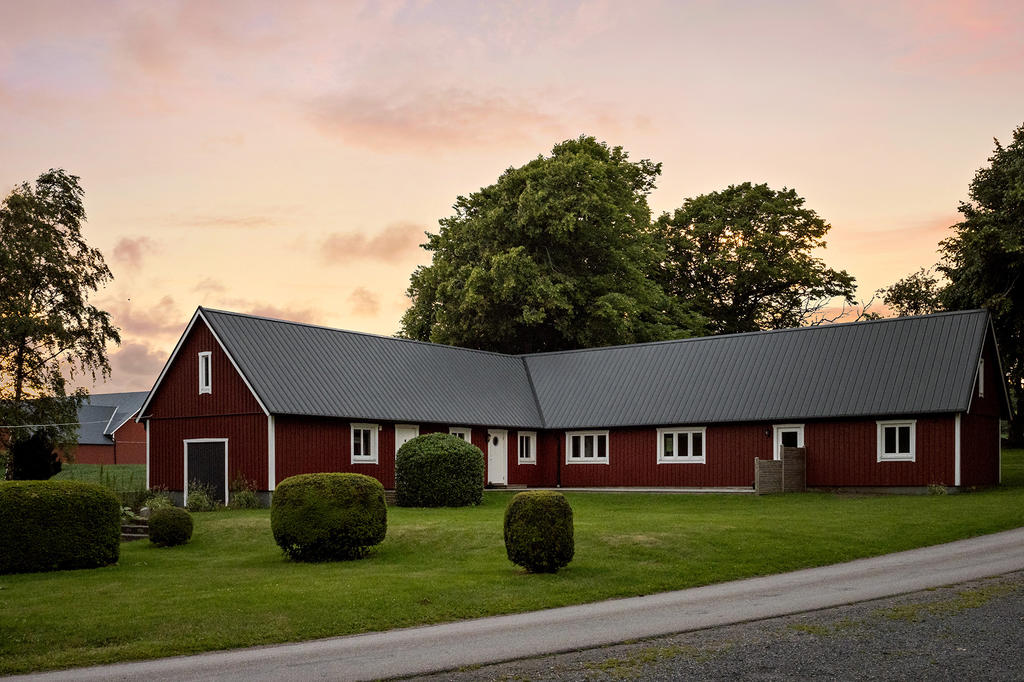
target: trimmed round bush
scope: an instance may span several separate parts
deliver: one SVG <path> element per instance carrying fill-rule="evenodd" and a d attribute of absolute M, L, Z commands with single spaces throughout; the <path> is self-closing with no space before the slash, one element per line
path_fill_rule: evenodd
<path fill-rule="evenodd" d="M 572 509 L 562 494 L 554 491 L 529 491 L 516 494 L 506 508 L 504 520 L 504 537 L 508 559 L 534 573 L 554 573 L 569 563 L 574 555 L 574 530 Z"/>
<path fill-rule="evenodd" d="M 361 474 L 347 473 L 320 473 L 293 476 L 279 483 L 273 494 L 271 506 L 271 527 L 276 542 L 292 560 L 313 562 L 357 558 L 363 556 L 368 548 L 378 544 L 384 540 L 387 526 L 387 510 L 383 486 L 378 480 Z"/>
<path fill-rule="evenodd" d="M 33 572 L 100 567 L 116 563 L 119 559 L 121 510 L 120 502 L 112 492 L 100 485 L 70 480 L 52 481 L 16 481 L 0 482 L 0 574 Z"/>
<path fill-rule="evenodd" d="M 159 546 L 170 547 L 185 544 L 191 539 L 193 531 L 193 520 L 190 513 L 184 509 L 173 507 L 165 507 L 153 511 L 149 519 L 149 538 L 152 543 Z"/>
<path fill-rule="evenodd" d="M 404 444 L 397 453 L 395 467 L 396 501 L 399 506 L 416 507 L 455 507 L 480 504 L 482 500 L 484 473 L 484 456 L 480 449 L 458 437 L 449 434 L 435 433 L 413 438 Z"/>

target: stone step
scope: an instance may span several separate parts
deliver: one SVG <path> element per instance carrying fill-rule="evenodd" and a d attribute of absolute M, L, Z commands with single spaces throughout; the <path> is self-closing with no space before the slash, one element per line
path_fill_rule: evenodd
<path fill-rule="evenodd" d="M 119 535 L 122 542 L 129 542 L 131 541 L 148 539 L 149 537 L 148 533 L 129 533 L 123 532 Z"/>

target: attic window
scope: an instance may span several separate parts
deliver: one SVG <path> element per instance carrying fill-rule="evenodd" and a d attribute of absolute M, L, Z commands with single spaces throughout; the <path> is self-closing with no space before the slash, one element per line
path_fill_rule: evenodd
<path fill-rule="evenodd" d="M 212 365 L 211 352 L 207 352 L 198 353 L 199 369 L 198 381 L 199 387 L 199 394 L 208 394 L 212 393 Z"/>
<path fill-rule="evenodd" d="M 907 421 L 877 421 L 878 455 L 878 461 L 915 461 L 916 421 L 911 420 Z"/>
<path fill-rule="evenodd" d="M 979 360 L 978 375 L 977 374 L 978 397 L 983 399 L 985 386 L 984 385 L 984 358 Z"/>

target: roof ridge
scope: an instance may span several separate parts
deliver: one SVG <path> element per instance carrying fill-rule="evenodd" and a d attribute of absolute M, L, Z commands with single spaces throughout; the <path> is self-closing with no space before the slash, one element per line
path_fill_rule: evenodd
<path fill-rule="evenodd" d="M 330 332 L 375 338 L 391 341 L 410 343 L 434 347 L 439 347 L 462 351 L 472 352 L 508 358 L 518 358 L 523 354 L 512 354 L 465 347 L 394 336 L 327 326 L 250 314 L 198 306 L 205 313 L 213 313 L 279 323 L 289 325 L 312 328 Z"/>
<path fill-rule="evenodd" d="M 671 344 L 741 337 L 800 332 L 875 324 L 915 321 L 930 318 L 957 315 L 966 315 L 982 313 L 987 314 L 987 310 L 978 308 L 966 310 L 946 311 L 924 315 L 914 315 L 847 322 L 768 330 L 761 330 L 749 332 L 738 332 L 727 334 L 698 336 L 628 344 L 622 344 L 584 348 L 521 354 L 525 358 L 538 357 L 626 348 L 647 347 Z"/>

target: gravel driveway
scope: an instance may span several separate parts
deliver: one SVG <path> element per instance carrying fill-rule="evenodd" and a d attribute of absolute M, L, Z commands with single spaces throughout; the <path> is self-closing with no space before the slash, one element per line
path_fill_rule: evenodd
<path fill-rule="evenodd" d="M 758 680 L 809 679 L 837 679 L 1024 680 L 1024 571 L 1002 576 L 824 610 L 559 655 L 542 657 L 417 678 L 421 680 L 605 680 L 754 679 Z"/>

